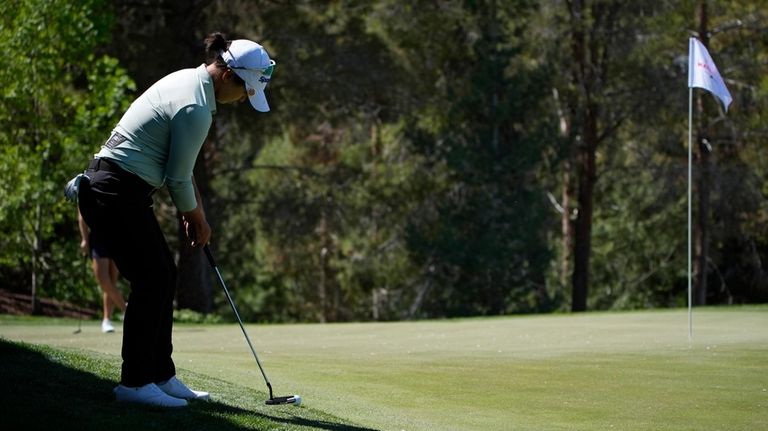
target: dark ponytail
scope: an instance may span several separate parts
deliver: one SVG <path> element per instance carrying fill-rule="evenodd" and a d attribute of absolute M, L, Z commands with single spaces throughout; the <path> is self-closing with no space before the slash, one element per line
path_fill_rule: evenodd
<path fill-rule="evenodd" d="M 231 41 L 228 41 L 225 34 L 218 32 L 213 32 L 204 38 L 204 45 L 207 58 L 208 58 L 207 65 L 214 64 L 220 69 L 227 69 L 228 66 L 221 55 L 223 51 L 228 50 Z M 241 85 L 245 85 L 245 81 L 239 76 L 237 74 L 233 74 L 235 81 Z"/>
<path fill-rule="evenodd" d="M 227 50 L 230 43 L 224 34 L 219 32 L 213 32 L 204 38 L 204 44 L 207 60 L 208 58 L 207 64 L 215 63 L 217 67 L 226 68 L 227 66 L 221 56 L 221 52 Z"/>

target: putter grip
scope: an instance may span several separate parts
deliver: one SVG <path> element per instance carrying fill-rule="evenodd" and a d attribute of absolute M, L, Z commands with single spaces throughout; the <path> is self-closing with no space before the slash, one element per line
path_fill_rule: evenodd
<path fill-rule="evenodd" d="M 210 264 L 213 268 L 216 268 L 216 264 L 213 256 L 208 245 L 209 244 L 205 244 L 203 248 L 203 249 Z"/>

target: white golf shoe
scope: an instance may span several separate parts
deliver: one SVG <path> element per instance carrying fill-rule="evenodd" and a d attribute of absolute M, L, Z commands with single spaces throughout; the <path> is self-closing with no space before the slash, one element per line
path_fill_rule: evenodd
<path fill-rule="evenodd" d="M 121 385 L 117 386 L 114 390 L 117 402 L 124 402 L 142 404 L 153 406 L 173 408 L 184 407 L 188 405 L 186 400 L 173 397 L 162 391 L 154 382 L 146 385 L 138 387 L 128 387 Z"/>
<path fill-rule="evenodd" d="M 103 333 L 111 333 L 115 331 L 115 329 L 110 319 L 104 319 L 101 325 L 101 329 Z"/>
<path fill-rule="evenodd" d="M 191 390 L 174 376 L 167 381 L 156 385 L 164 392 L 173 397 L 189 400 L 201 400 L 208 401 L 210 397 L 209 393 L 200 391 Z"/>

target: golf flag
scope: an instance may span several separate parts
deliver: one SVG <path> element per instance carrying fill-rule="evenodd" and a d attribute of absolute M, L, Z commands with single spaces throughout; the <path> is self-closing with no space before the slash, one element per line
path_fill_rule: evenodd
<path fill-rule="evenodd" d="M 726 112 L 732 100 L 732 98 L 716 66 L 706 48 L 698 39 L 691 37 L 689 45 L 689 72 L 688 87 L 698 87 L 709 91 L 721 100 L 724 105 Z"/>

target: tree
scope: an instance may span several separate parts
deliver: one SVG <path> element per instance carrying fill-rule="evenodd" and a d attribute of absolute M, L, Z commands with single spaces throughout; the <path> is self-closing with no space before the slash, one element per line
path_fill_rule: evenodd
<path fill-rule="evenodd" d="M 595 207 L 590 278 L 597 288 L 588 295 L 589 308 L 624 308 L 685 305 L 686 273 L 685 217 L 687 170 L 687 95 L 684 91 L 687 73 L 687 38 L 697 33 L 693 14 L 695 2 L 659 2 L 651 8 L 621 15 L 637 17 L 629 25 L 621 21 L 619 33 L 634 34 L 633 40 L 620 44 L 622 55 L 612 61 L 610 91 L 612 98 L 605 116 L 625 119 L 598 153 L 598 181 L 595 187 Z M 765 203 L 756 180 L 765 167 L 755 152 L 762 143 L 760 128 L 755 121 L 762 109 L 754 94 L 759 91 L 752 83 L 760 81 L 754 55 L 765 42 L 761 34 L 761 17 L 749 2 L 718 3 L 710 15 L 714 46 L 713 52 L 735 98 L 734 108 L 726 117 L 712 97 L 704 94 L 705 114 L 700 116 L 708 139 L 710 207 L 704 219 L 709 227 L 711 248 L 706 263 L 706 278 L 718 288 L 709 290 L 708 299 L 716 302 L 745 301 L 747 289 L 755 299 L 764 296 L 761 243 L 761 209 Z M 700 179 L 698 158 L 694 173 Z M 697 211 L 697 219 L 705 214 Z"/>
<path fill-rule="evenodd" d="M 222 235 L 219 246 L 229 261 L 241 268 L 234 283 L 244 287 L 247 306 L 244 313 L 250 318 L 328 321 L 370 317 L 372 288 L 367 276 L 373 267 L 380 273 L 387 269 L 372 262 L 383 258 L 375 250 L 399 229 L 388 200 L 375 202 L 388 210 L 360 206 L 362 201 L 374 202 L 369 193 L 387 195 L 388 191 L 367 189 L 373 184 L 384 187 L 387 182 L 374 180 L 367 174 L 390 170 L 380 166 L 395 158 L 402 164 L 401 152 L 386 160 L 381 137 L 397 136 L 380 122 L 392 115 L 393 92 L 394 73 L 380 73 L 392 67 L 380 41 L 366 32 L 364 19 L 370 6 L 341 1 L 330 6 L 323 2 L 301 2 L 289 7 L 268 3 L 244 3 L 226 8 L 214 18 L 223 22 L 237 22 L 226 15 L 246 13 L 258 18 L 243 28 L 235 26 L 232 31 L 263 43 L 277 62 L 275 80 L 268 90 L 272 112 L 257 116 L 250 112 L 227 124 L 229 132 L 220 148 L 213 203 L 227 216 L 218 230 Z M 391 231 L 378 215 L 393 214 Z M 390 318 L 382 305 L 379 317 Z M 263 24 L 281 22 L 277 27 Z"/>
<path fill-rule="evenodd" d="M 622 149 L 617 147 L 622 129 L 647 98 L 642 84 L 648 83 L 644 78 L 643 59 L 633 53 L 643 46 L 641 34 L 644 17 L 653 15 L 654 6 L 636 2 L 589 0 L 568 0 L 564 2 L 546 3 L 546 10 L 550 12 L 554 21 L 560 25 L 552 35 L 554 66 L 556 75 L 557 93 L 562 99 L 562 122 L 568 135 L 563 153 L 564 189 L 571 188 L 569 172 L 575 173 L 576 197 L 575 218 L 573 222 L 573 263 L 571 305 L 572 311 L 584 311 L 588 308 L 589 290 L 592 266 L 593 234 L 597 209 L 596 194 L 600 182 L 601 151 L 609 155 Z"/>
<path fill-rule="evenodd" d="M 446 316 L 506 313 L 546 309 L 551 306 L 544 282 L 544 273 L 551 253 L 546 241 L 548 221 L 545 194 L 534 181 L 544 146 L 553 138 L 544 131 L 548 116 L 541 115 L 541 101 L 547 85 L 547 77 L 525 50 L 528 42 L 523 36 L 528 29 L 526 21 L 535 10 L 529 2 L 470 2 L 442 2 L 435 18 L 433 9 L 395 2 L 381 2 L 372 15 L 371 26 L 390 48 L 405 70 L 411 89 L 406 99 L 411 107 L 402 113 L 407 125 L 407 136 L 416 150 L 426 158 L 425 168 L 440 172 L 444 179 L 419 206 L 419 210 L 408 224 L 408 244 L 413 261 L 426 269 L 417 287 L 415 308 L 427 316 Z"/>
<path fill-rule="evenodd" d="M 587 307 L 593 217 L 594 189 L 597 179 L 596 152 L 601 140 L 605 139 L 599 123 L 605 86 L 611 80 L 608 62 L 612 54 L 608 41 L 615 28 L 618 13 L 622 6 L 620 2 L 593 2 L 578 0 L 566 1 L 569 20 L 569 28 L 571 64 L 571 80 L 574 90 L 571 106 L 573 118 L 572 124 L 576 125 L 575 149 L 574 153 L 578 183 L 577 201 L 578 213 L 575 221 L 574 238 L 574 262 L 572 300 L 572 311 L 585 311 Z"/>
<path fill-rule="evenodd" d="M 120 58 L 143 89 L 168 72 L 202 61 L 202 36 L 214 29 L 261 42 L 278 63 L 268 92 L 272 113 L 258 116 L 248 107 L 222 107 L 195 170 L 214 232 L 213 245 L 245 319 L 278 321 L 394 319 L 541 311 L 569 307 L 579 310 L 683 305 L 685 300 L 686 108 L 687 37 L 700 33 L 693 13 L 700 0 L 644 2 L 594 0 L 510 1 L 301 1 L 288 4 L 270 1 L 169 0 L 150 4 L 122 1 L 109 3 L 119 16 L 114 25 L 102 20 L 102 2 L 72 6 L 57 2 L 10 2 L 15 13 L 3 17 L 6 56 L 48 59 L 44 46 L 79 57 L 94 46 L 90 38 L 81 51 L 38 29 L 57 21 L 55 33 L 69 37 L 54 14 L 91 30 L 81 11 L 92 10 L 103 46 Z M 3 132 L 0 223 L 8 233 L 2 241 L 0 276 L 5 285 L 42 277 L 46 294 L 67 298 L 77 276 L 52 285 L 42 267 L 74 273 L 75 230 L 67 215 L 51 223 L 61 209 L 43 199 L 86 162 L 69 158 L 95 151 L 130 99 L 115 89 L 126 88 L 117 62 L 96 55 L 84 61 L 50 60 L 55 67 L 32 66 L 27 58 L 3 71 Z M 704 94 L 701 131 L 709 144 L 695 166 L 699 190 L 708 190 L 708 210 L 697 213 L 705 226 L 709 251 L 700 254 L 698 274 L 707 284 L 707 303 L 750 302 L 768 299 L 768 203 L 762 179 L 768 174 L 768 160 L 764 156 L 767 46 L 765 16 L 759 1 L 707 2 L 709 45 L 736 101 L 727 116 Z M 205 290 L 213 280 L 201 255 L 177 245 L 178 217 L 170 201 L 161 195 L 155 205 L 172 247 L 179 247 L 181 274 L 178 305 L 227 313 L 224 297 Z M 22 44 L 14 29 L 29 18 L 21 34 L 33 44 Z M 36 84 L 28 89 L 15 77 L 30 75 Z M 90 144 L 68 145 L 77 136 Z M 101 29 L 111 27 L 112 43 Z"/>
<path fill-rule="evenodd" d="M 0 28 L 0 34 L 5 41 L 0 48 L 4 57 L 10 59 L 0 73 L 2 91 L 0 141 L 0 223 L 2 230 L 0 259 L 5 286 L 22 290 L 30 285 L 33 299 L 43 291 L 48 295 L 63 298 L 93 298 L 92 291 L 86 290 L 81 273 L 82 263 L 71 257 L 78 254 L 76 211 L 73 205 L 64 201 L 62 191 L 69 178 L 87 166 L 89 154 L 93 154 L 126 104 L 124 96 L 133 87 L 133 83 L 114 59 L 99 53 L 99 48 L 109 34 L 110 18 L 102 2 L 96 0 L 79 2 L 26 0 L 6 2 Z M 64 236 L 65 242 L 57 241 Z"/>

